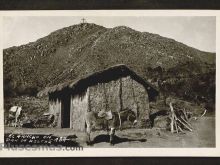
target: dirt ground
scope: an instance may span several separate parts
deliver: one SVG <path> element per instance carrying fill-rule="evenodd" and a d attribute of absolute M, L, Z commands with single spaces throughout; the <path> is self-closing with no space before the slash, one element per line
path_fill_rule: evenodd
<path fill-rule="evenodd" d="M 211 147 L 215 147 L 215 117 L 203 117 L 196 120 L 192 119 L 191 123 L 193 126 L 193 132 L 185 131 L 185 134 L 181 133 L 177 134 L 173 134 L 166 130 L 156 128 L 148 129 L 133 129 L 118 131 L 116 131 L 116 136 L 115 140 L 116 144 L 114 146 L 110 146 L 108 142 L 109 137 L 105 131 L 96 131 L 91 134 L 94 144 L 91 146 L 87 146 L 85 142 L 85 133 L 81 132 L 74 132 L 73 130 L 69 129 L 45 128 L 32 128 L 34 129 L 26 128 L 21 128 L 5 127 L 5 133 L 28 134 L 52 134 L 57 136 L 61 136 L 76 135 L 78 138 L 75 140 L 81 145 L 85 147 L 99 147 L 97 148 L 105 147 L 105 148 L 109 147 L 128 148 L 126 147 L 139 148 L 158 148 L 162 147 L 166 148 L 189 148 L 206 147 L 204 148 Z"/>

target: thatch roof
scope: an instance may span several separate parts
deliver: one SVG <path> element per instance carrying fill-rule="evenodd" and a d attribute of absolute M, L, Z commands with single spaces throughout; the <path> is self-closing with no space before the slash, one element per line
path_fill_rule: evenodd
<path fill-rule="evenodd" d="M 74 81 L 70 81 L 56 85 L 51 87 L 47 87 L 43 90 L 38 93 L 37 96 L 40 97 L 44 96 L 49 94 L 62 92 L 65 88 L 65 90 L 76 91 L 82 91 L 90 86 L 92 86 L 96 84 L 104 82 L 108 82 L 112 80 L 115 80 L 121 77 L 131 76 L 132 78 L 144 86 L 147 90 L 150 95 L 158 96 L 158 90 L 151 84 L 145 80 L 140 76 L 133 71 L 125 65 L 123 64 L 119 64 L 121 65 L 116 65 L 100 71 L 87 75 L 78 79 Z"/>

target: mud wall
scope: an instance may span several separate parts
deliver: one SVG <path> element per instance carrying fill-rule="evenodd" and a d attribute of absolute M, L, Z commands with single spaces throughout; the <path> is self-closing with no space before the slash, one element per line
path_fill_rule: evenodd
<path fill-rule="evenodd" d="M 57 98 L 55 99 L 50 99 L 49 102 L 49 113 L 54 115 L 55 117 L 54 125 L 59 128 L 61 128 L 61 101 Z"/>
<path fill-rule="evenodd" d="M 106 83 L 100 83 L 94 86 L 88 87 L 84 94 L 77 95 L 72 94 L 70 101 L 70 128 L 79 131 L 83 131 L 85 128 L 85 113 L 88 111 L 98 112 L 102 110 L 106 111 L 110 111 L 117 112 L 125 110 L 129 110 L 133 111 L 136 115 L 138 119 L 143 120 L 148 120 L 150 112 L 149 105 L 148 94 L 144 87 L 129 76 L 125 77 L 117 80 Z M 58 99 L 54 99 L 49 101 L 49 112 L 55 115 L 56 119 L 57 127 L 61 127 L 61 106 L 62 102 Z"/>
<path fill-rule="evenodd" d="M 146 120 L 150 118 L 149 117 L 150 112 L 149 105 L 148 94 L 145 88 L 140 84 L 128 76 L 128 77 L 123 78 L 121 79 L 122 83 L 122 93 L 121 97 L 122 101 L 122 110 L 129 109 L 133 111 L 139 119 L 142 119 Z"/>
<path fill-rule="evenodd" d="M 115 81 L 112 81 L 108 83 L 102 83 L 98 84 L 95 86 L 89 87 L 89 110 L 91 111 L 98 112 L 102 110 L 109 111 L 111 111 L 110 110 L 115 112 L 120 111 L 119 94 L 119 90 L 120 84 L 119 80 Z"/>
<path fill-rule="evenodd" d="M 122 78 L 115 81 L 113 81 L 106 83 L 102 83 L 98 84 L 95 86 L 89 87 L 89 102 L 88 100 L 89 106 L 89 110 L 96 112 L 98 112 L 102 110 L 116 112 L 126 110 L 132 110 L 136 115 L 138 119 L 148 120 L 150 111 L 149 106 L 148 94 L 145 88 L 140 84 L 134 80 L 129 76 Z"/>
<path fill-rule="evenodd" d="M 84 131 L 85 129 L 85 114 L 88 110 L 88 89 L 86 93 L 84 94 L 86 95 L 80 95 L 71 96 L 70 111 L 70 128 L 77 131 Z"/>
<path fill-rule="evenodd" d="M 149 119 L 150 111 L 149 104 L 149 100 L 148 95 L 145 89 L 145 88 L 135 81 L 132 81 L 133 85 L 133 89 L 136 102 L 137 102 L 137 106 L 139 114 L 139 119 L 143 119 L 145 120 Z"/>

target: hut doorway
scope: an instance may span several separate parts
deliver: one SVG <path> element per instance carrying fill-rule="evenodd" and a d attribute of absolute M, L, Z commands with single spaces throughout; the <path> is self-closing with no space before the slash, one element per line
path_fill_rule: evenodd
<path fill-rule="evenodd" d="M 61 128 L 70 128 L 70 96 L 66 95 L 62 97 L 61 104 Z"/>

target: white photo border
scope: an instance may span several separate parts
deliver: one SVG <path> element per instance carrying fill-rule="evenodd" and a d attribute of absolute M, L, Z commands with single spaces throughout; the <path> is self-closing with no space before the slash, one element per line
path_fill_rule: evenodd
<path fill-rule="evenodd" d="M 219 56 L 220 52 L 220 11 L 214 10 L 90 10 L 58 11 L 54 10 L 50 11 L 42 11 L 0 11 L 0 49 L 1 47 L 0 56 L 0 75 L 1 79 L 0 84 L 1 89 L 0 92 L 0 143 L 4 143 L 4 125 L 3 118 L 4 114 L 3 99 L 3 43 L 2 39 L 3 33 L 3 17 L 6 16 L 80 16 L 84 17 L 89 16 L 116 16 L 114 17 L 121 16 L 174 16 L 216 16 L 216 139 L 216 148 L 84 148 L 83 151 L 75 151 L 71 152 L 63 151 L 30 151 L 24 150 L 20 151 L 16 150 L 15 151 L 4 149 L 0 150 L 0 157 L 58 157 L 56 156 L 63 157 L 114 157 L 135 156 L 139 157 L 148 156 L 195 156 L 202 157 L 206 156 L 213 157 L 220 156 L 220 137 L 220 113 L 218 110 L 220 107 L 220 89 L 218 86 L 220 80 L 219 76 L 220 69 L 218 63 L 220 60 Z"/>

